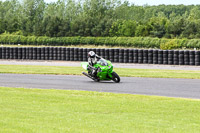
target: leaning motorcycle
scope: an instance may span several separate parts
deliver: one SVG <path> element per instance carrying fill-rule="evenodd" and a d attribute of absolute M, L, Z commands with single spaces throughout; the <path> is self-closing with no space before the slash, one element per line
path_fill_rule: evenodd
<path fill-rule="evenodd" d="M 92 75 L 92 71 L 93 70 L 89 69 L 89 63 L 87 62 L 82 62 L 81 65 L 85 70 L 87 70 L 88 73 L 84 72 L 81 73 L 88 77 L 95 81 L 99 82 L 100 81 L 105 80 L 109 81 L 112 80 L 117 83 L 121 82 L 120 81 L 120 78 L 118 74 L 117 73 L 113 71 L 113 67 L 112 63 L 108 60 L 106 60 L 102 58 L 93 66 L 96 70 L 97 68 L 97 74 L 96 76 Z"/>

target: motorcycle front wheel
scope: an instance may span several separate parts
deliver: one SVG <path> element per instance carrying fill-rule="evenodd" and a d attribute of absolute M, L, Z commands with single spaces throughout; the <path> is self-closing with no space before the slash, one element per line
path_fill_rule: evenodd
<path fill-rule="evenodd" d="M 112 75 L 112 80 L 117 83 L 121 82 L 120 81 L 120 78 L 117 73 L 113 72 Z"/>

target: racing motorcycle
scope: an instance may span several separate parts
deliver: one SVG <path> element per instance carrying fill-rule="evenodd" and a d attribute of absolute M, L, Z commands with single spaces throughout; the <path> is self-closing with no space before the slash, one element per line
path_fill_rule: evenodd
<path fill-rule="evenodd" d="M 92 79 L 93 80 L 98 82 L 102 80 L 106 80 L 108 81 L 112 80 L 117 83 L 121 82 L 120 81 L 120 78 L 117 73 L 113 71 L 113 67 L 112 63 L 108 60 L 106 60 L 102 58 L 92 67 L 94 67 L 93 69 L 97 69 L 97 74 L 95 77 L 92 73 L 92 69 L 90 69 L 91 66 L 90 66 L 88 62 L 82 62 L 81 65 L 85 70 L 87 70 L 88 73 L 84 72 L 81 73 L 88 77 Z"/>

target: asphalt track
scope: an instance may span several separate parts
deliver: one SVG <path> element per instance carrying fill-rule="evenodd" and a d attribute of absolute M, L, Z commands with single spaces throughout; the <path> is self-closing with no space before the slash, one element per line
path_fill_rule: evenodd
<path fill-rule="evenodd" d="M 119 83 L 115 83 L 111 81 L 101 82 L 95 82 L 88 78 L 84 76 L 61 75 L 48 75 L 26 74 L 0 74 L 0 86 L 9 87 L 18 87 L 31 88 L 52 89 L 56 89 L 75 90 L 96 91 L 101 92 L 124 93 L 133 94 L 152 95 L 172 97 L 191 98 L 196 99 L 200 99 L 200 79 L 179 79 L 157 78 L 148 78 L 126 77 L 121 77 L 121 82 Z"/>

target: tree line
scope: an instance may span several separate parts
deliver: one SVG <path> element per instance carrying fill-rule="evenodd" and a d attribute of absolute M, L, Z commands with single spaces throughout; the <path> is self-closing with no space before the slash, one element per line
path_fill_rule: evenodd
<path fill-rule="evenodd" d="M 7 0 L 5 1 L 0 1 L 0 34 L 5 33 L 10 33 L 15 35 L 34 36 L 63 37 L 79 36 L 84 37 L 92 36 L 90 37 L 147 37 L 170 38 L 181 38 L 196 39 L 200 38 L 200 5 L 167 5 L 151 6 L 147 5 L 139 6 L 130 3 L 126 1 L 122 2 L 119 0 L 79 0 L 81 1 L 73 0 L 58 0 L 57 2 L 45 3 L 44 0 Z"/>

